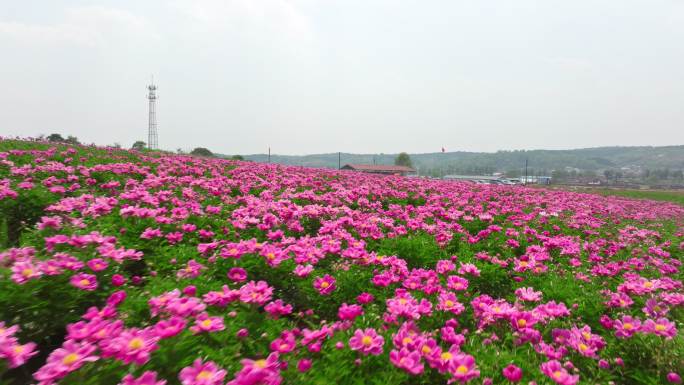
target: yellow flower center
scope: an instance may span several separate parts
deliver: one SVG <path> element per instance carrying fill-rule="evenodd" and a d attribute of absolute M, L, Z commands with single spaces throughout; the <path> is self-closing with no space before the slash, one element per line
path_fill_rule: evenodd
<path fill-rule="evenodd" d="M 553 377 L 557 379 L 558 379 L 562 376 L 562 372 L 560 371 L 557 371 L 553 372 Z"/>
<path fill-rule="evenodd" d="M 624 323 L 623 326 L 624 329 L 629 330 L 633 329 L 633 325 L 630 323 Z"/>
<path fill-rule="evenodd" d="M 581 343 L 580 342 L 579 347 L 581 351 L 585 351 L 589 348 L 588 347 L 586 344 L 582 343 Z"/>
<path fill-rule="evenodd" d="M 274 253 L 270 252 L 268 254 L 267 252 L 266 258 L 270 260 L 274 260 L 275 258 L 276 257 Z"/>
<path fill-rule="evenodd" d="M 424 345 L 422 348 L 422 352 L 425 354 L 427 354 L 431 352 L 431 348 L 427 345 Z"/>
<path fill-rule="evenodd" d="M 201 325 L 202 327 L 207 328 L 211 326 L 212 322 L 210 319 L 207 319 L 203 321 L 202 320 Z"/>
<path fill-rule="evenodd" d="M 328 288 L 330 285 L 327 281 L 324 281 L 321 283 L 321 287 L 324 288 Z"/>
<path fill-rule="evenodd" d="M 15 354 L 20 354 L 25 350 L 24 346 L 20 345 L 18 345 L 14 347 L 13 350 Z"/>
<path fill-rule="evenodd" d="M 28 277 L 32 275 L 33 273 L 33 269 L 30 268 L 26 268 L 22 270 L 22 276 L 24 277 Z"/>
<path fill-rule="evenodd" d="M 525 327 L 527 325 L 527 321 L 524 319 L 520 319 L 517 321 L 517 325 L 520 327 Z"/>
<path fill-rule="evenodd" d="M 409 337 L 405 337 L 402 341 L 403 344 L 409 344 L 413 342 L 413 340 Z"/>
<path fill-rule="evenodd" d="M 203 380 L 205 380 L 211 378 L 212 374 L 211 372 L 204 370 L 202 370 L 196 377 L 196 379 Z"/>
<path fill-rule="evenodd" d="M 449 360 L 454 356 L 449 352 L 445 352 L 441 354 L 441 359 L 445 361 Z"/>
<path fill-rule="evenodd" d="M 78 354 L 74 353 L 70 353 L 63 358 L 62 363 L 66 365 L 70 365 L 77 361 L 80 358 Z"/>
<path fill-rule="evenodd" d="M 520 266 L 524 267 L 528 266 L 528 262 L 525 261 L 521 261 L 520 264 Z"/>
<path fill-rule="evenodd" d="M 140 349 L 144 346 L 144 342 L 141 338 L 135 337 L 137 338 L 133 338 L 129 343 L 129 348 L 132 349 Z"/>
<path fill-rule="evenodd" d="M 663 331 L 667 329 L 666 328 L 665 325 L 660 324 L 656 324 L 655 329 L 655 330 L 659 331 Z"/>
<path fill-rule="evenodd" d="M 266 360 L 262 359 L 258 360 L 257 359 L 254 363 L 255 366 L 259 368 L 262 368 L 266 367 Z"/>
<path fill-rule="evenodd" d="M 457 373 L 460 374 L 464 374 L 468 372 L 468 368 L 464 365 L 459 365 L 456 370 Z"/>
<path fill-rule="evenodd" d="M 364 336 L 362 339 L 362 344 L 366 346 L 370 346 L 372 342 L 372 338 L 369 336 Z"/>
<path fill-rule="evenodd" d="M 583 332 L 582 335 L 583 336 L 585 340 L 589 340 L 591 338 L 591 334 L 588 332 Z"/>
<path fill-rule="evenodd" d="M 83 286 L 89 285 L 90 283 L 91 282 L 87 279 L 83 279 L 79 281 L 79 284 Z"/>
<path fill-rule="evenodd" d="M 646 288 L 650 288 L 653 287 L 653 283 L 649 281 L 646 282 L 642 285 Z"/>
<path fill-rule="evenodd" d="M 403 298 L 402 298 L 398 301 L 401 305 L 405 305 L 407 302 L 407 300 Z"/>
<path fill-rule="evenodd" d="M 454 302 L 450 300 L 446 300 L 448 301 L 445 301 L 445 306 L 448 308 L 450 308 L 454 306 Z"/>

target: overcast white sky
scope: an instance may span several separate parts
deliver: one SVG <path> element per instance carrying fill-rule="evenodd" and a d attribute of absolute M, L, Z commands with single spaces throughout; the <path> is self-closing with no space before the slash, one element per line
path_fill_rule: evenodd
<path fill-rule="evenodd" d="M 158 85 L 159 147 L 170 149 L 204 146 L 224 154 L 266 152 L 269 145 L 278 154 L 301 154 L 339 151 L 373 153 L 457 151 L 494 151 L 499 149 L 570 148 L 610 145 L 655 145 L 684 144 L 684 0 L 412 0 L 188 0 L 156 1 L 0 0 L 0 136 L 26 136 L 56 132 L 78 136 L 82 141 L 129 146 L 137 139 L 146 140 L 147 122 L 146 86 L 152 73 Z"/>

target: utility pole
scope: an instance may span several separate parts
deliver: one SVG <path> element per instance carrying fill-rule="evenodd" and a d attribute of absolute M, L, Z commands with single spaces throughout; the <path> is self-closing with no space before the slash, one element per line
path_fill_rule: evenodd
<path fill-rule="evenodd" d="M 338 152 L 338 170 L 342 169 L 341 168 L 341 152 Z"/>
<path fill-rule="evenodd" d="M 271 161 L 271 150 L 269 146 L 268 151 L 268 163 L 272 162 Z"/>
<path fill-rule="evenodd" d="M 528 158 L 526 158 L 525 163 L 525 181 L 524 185 L 527 185 L 528 179 Z"/>
<path fill-rule="evenodd" d="M 149 106 L 148 123 L 148 141 L 147 145 L 149 149 L 158 149 L 158 136 L 157 132 L 156 109 L 156 98 L 157 100 L 156 92 L 157 88 L 152 77 L 151 84 L 147 87 L 149 92 L 148 93 Z"/>

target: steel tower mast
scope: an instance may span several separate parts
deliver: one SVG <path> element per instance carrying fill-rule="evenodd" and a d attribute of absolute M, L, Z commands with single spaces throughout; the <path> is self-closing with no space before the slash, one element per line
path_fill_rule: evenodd
<path fill-rule="evenodd" d="M 158 136 L 157 132 L 156 109 L 156 98 L 157 100 L 156 91 L 157 87 L 154 85 L 154 81 L 152 77 L 152 83 L 147 87 L 149 92 L 148 94 L 149 106 L 149 115 L 148 138 L 148 149 L 158 149 Z"/>

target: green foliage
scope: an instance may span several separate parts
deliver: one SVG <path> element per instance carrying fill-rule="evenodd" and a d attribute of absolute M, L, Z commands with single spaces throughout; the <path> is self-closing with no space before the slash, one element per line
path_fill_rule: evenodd
<path fill-rule="evenodd" d="M 406 152 L 402 152 L 395 158 L 394 163 L 396 165 L 400 166 L 413 167 L 412 161 L 410 157 Z"/>
<path fill-rule="evenodd" d="M 201 147 L 197 147 L 190 152 L 191 155 L 209 157 L 213 157 L 213 153 L 209 150 L 206 148 Z"/>

